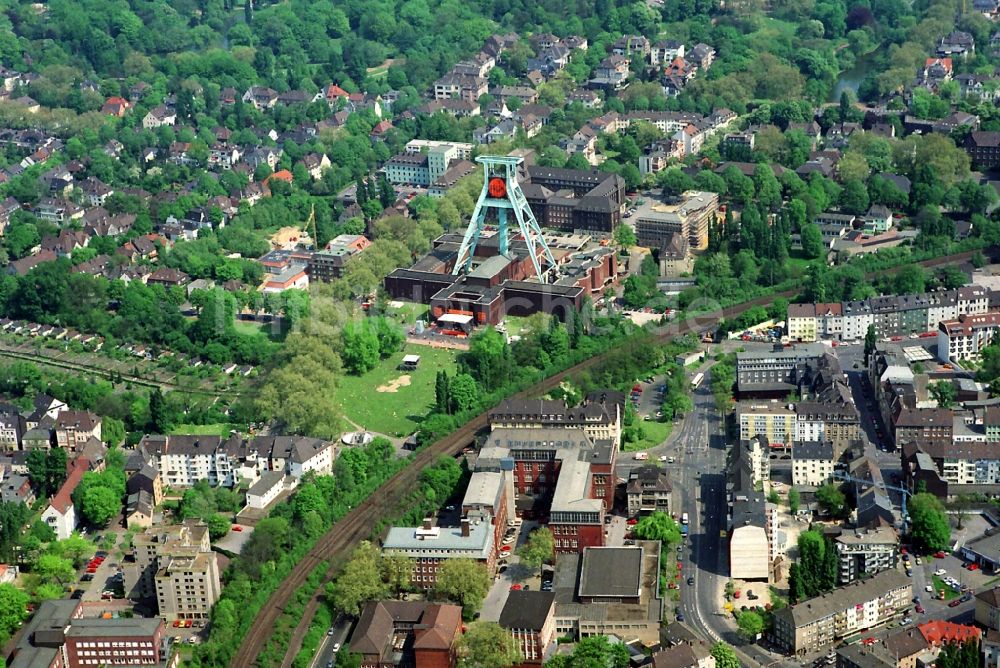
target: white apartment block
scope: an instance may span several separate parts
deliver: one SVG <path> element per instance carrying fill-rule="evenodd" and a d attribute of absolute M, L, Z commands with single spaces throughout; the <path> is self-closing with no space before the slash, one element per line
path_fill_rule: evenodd
<path fill-rule="evenodd" d="M 797 486 L 808 486 L 819 487 L 832 480 L 834 469 L 834 450 L 832 442 L 816 441 L 809 442 L 796 442 L 792 449 L 792 485 Z"/>
<path fill-rule="evenodd" d="M 281 471 L 298 479 L 310 471 L 322 474 L 331 472 L 336 455 L 336 447 L 334 443 L 312 438 L 283 436 L 278 437 L 262 436 L 246 439 L 235 435 L 226 439 L 216 436 L 177 435 L 146 435 L 137 446 L 150 455 L 162 478 L 164 486 L 190 487 L 200 480 L 207 480 L 213 486 L 233 487 L 245 479 L 255 481 L 263 471 Z"/>
<path fill-rule="evenodd" d="M 937 352 L 939 360 L 943 362 L 979 359 L 981 350 L 992 343 L 1000 326 L 1000 310 L 981 314 L 964 314 L 955 319 L 941 321 L 938 326 L 937 337 Z"/>

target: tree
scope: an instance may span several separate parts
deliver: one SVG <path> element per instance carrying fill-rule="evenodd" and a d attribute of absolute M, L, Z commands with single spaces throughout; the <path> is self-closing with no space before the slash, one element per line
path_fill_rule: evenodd
<path fill-rule="evenodd" d="M 449 413 L 465 411 L 477 405 L 480 391 L 479 386 L 474 378 L 470 375 L 466 373 L 459 373 L 449 380 L 447 385 L 449 402 Z"/>
<path fill-rule="evenodd" d="M 169 415 L 167 406 L 161 390 L 157 387 L 150 392 L 149 397 L 150 427 L 153 433 L 160 434 L 166 434 L 172 426 L 169 421 Z"/>
<path fill-rule="evenodd" d="M 435 594 L 439 597 L 447 599 L 463 606 L 463 615 L 472 616 L 479 608 L 491 585 L 490 577 L 484 565 L 467 558 L 445 559 L 438 569 L 436 575 Z"/>
<path fill-rule="evenodd" d="M 928 389 L 931 395 L 937 402 L 939 407 L 947 409 L 952 407 L 955 403 L 957 396 L 957 390 L 951 381 L 937 381 L 928 385 Z"/>
<path fill-rule="evenodd" d="M 566 160 L 565 169 L 584 170 L 590 170 L 592 167 L 585 157 L 580 153 L 574 153 Z"/>
<path fill-rule="evenodd" d="M 737 622 L 739 627 L 738 632 L 741 638 L 748 642 L 754 642 L 763 631 L 765 626 L 763 617 L 758 613 L 752 610 L 748 610 L 740 613 Z"/>
<path fill-rule="evenodd" d="M 676 522 L 666 513 L 659 511 L 655 511 L 639 520 L 633 530 L 636 537 L 643 540 L 656 540 L 661 541 L 661 549 L 666 550 L 675 545 L 680 543 L 681 539 L 680 529 Z"/>
<path fill-rule="evenodd" d="M 329 583 L 327 587 L 327 594 L 335 608 L 349 615 L 358 616 L 364 603 L 384 597 L 388 592 L 388 588 L 382 579 L 379 549 L 366 541 L 360 544 L 336 581 Z"/>
<path fill-rule="evenodd" d="M 925 553 L 930 553 L 950 548 L 951 528 L 941 502 L 934 495 L 924 492 L 913 495 L 908 506 L 911 525 L 911 536 L 916 548 Z"/>
<path fill-rule="evenodd" d="M 962 529 L 965 521 L 968 517 L 970 508 L 974 499 L 970 494 L 959 494 L 956 499 L 952 504 L 952 508 L 954 509 L 957 523 L 957 527 L 960 531 Z"/>
<path fill-rule="evenodd" d="M 56 550 L 63 556 L 69 558 L 72 562 L 75 568 L 80 568 L 89 554 L 92 554 L 93 544 L 75 531 L 67 539 L 59 541 L 56 546 Z"/>
<path fill-rule="evenodd" d="M 345 367 L 353 374 L 360 375 L 374 368 L 378 363 L 380 356 L 380 346 L 378 336 L 367 323 L 348 323 L 344 328 L 342 334 L 342 343 L 343 347 L 342 356 Z"/>
<path fill-rule="evenodd" d="M 637 237 L 632 227 L 625 224 L 620 224 L 615 230 L 613 236 L 616 244 L 623 249 L 637 245 Z"/>
<path fill-rule="evenodd" d="M 468 629 L 459 638 L 457 647 L 458 665 L 464 668 L 506 668 L 520 663 L 524 660 L 518 643 L 507 629 L 494 622 L 479 621 L 469 625 Z"/>
<path fill-rule="evenodd" d="M 524 545 L 517 551 L 521 562 L 533 569 L 538 569 L 547 561 L 551 559 L 554 553 L 554 539 L 551 530 L 545 527 L 540 527 L 532 531 Z"/>
<path fill-rule="evenodd" d="M 715 658 L 716 664 L 716 668 L 740 668 L 740 664 L 739 659 L 732 647 L 724 642 L 718 641 L 712 648 L 710 653 Z"/>
<path fill-rule="evenodd" d="M 800 505 L 800 494 L 796 487 L 789 490 L 788 495 L 789 512 L 794 516 L 798 513 Z"/>
<path fill-rule="evenodd" d="M 831 482 L 817 489 L 816 494 L 816 500 L 824 510 L 828 514 L 834 517 L 842 517 L 846 510 L 846 500 L 844 495 L 838 487 Z"/>
<path fill-rule="evenodd" d="M 410 588 L 412 574 L 416 563 L 415 559 L 399 554 L 388 554 L 382 556 L 381 560 L 382 574 L 383 579 L 397 596 Z"/>
<path fill-rule="evenodd" d="M 94 485 L 87 489 L 83 495 L 81 513 L 86 520 L 97 526 L 105 526 L 110 520 L 116 516 L 121 509 L 121 498 L 111 489 L 107 487 Z"/>
<path fill-rule="evenodd" d="M 30 614 L 28 610 L 29 595 L 11 583 L 2 583 L 0 587 L 0 633 L 8 637 L 13 634 Z"/>
<path fill-rule="evenodd" d="M 803 252 L 807 258 L 812 259 L 820 258 L 823 254 L 824 248 L 822 234 L 818 225 L 812 223 L 808 223 L 802 227 L 800 234 Z"/>
<path fill-rule="evenodd" d="M 39 580 L 44 583 L 56 583 L 60 585 L 64 585 L 74 580 L 76 574 L 71 560 L 52 554 L 42 554 L 34 564 L 32 570 L 34 574 L 38 576 Z"/>
<path fill-rule="evenodd" d="M 870 363 L 870 360 L 876 349 L 877 335 L 873 324 L 869 324 L 864 339 L 864 365 L 867 369 Z"/>

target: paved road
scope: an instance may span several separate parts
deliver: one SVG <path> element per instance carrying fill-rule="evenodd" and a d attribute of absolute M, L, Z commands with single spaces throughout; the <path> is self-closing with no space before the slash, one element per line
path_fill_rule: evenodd
<path fill-rule="evenodd" d="M 325 635 L 320 645 L 310 668 L 325 668 L 335 663 L 336 657 L 336 653 L 334 650 L 335 643 L 343 646 L 347 639 L 351 625 L 351 621 L 347 618 L 342 617 L 333 625 L 334 633 Z"/>

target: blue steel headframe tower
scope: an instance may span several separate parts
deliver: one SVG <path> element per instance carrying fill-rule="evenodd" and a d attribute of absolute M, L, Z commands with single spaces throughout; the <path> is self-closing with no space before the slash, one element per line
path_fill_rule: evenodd
<path fill-rule="evenodd" d="M 508 213 L 512 212 L 526 244 L 536 273 L 540 281 L 545 282 L 545 275 L 538 257 L 540 248 L 548 265 L 546 271 L 557 266 L 554 258 L 543 237 L 540 227 L 517 181 L 517 168 L 524 158 L 513 156 L 479 156 L 475 160 L 484 165 L 484 184 L 459 250 L 452 274 L 458 274 L 469 270 L 489 212 L 495 209 L 499 230 L 499 251 L 501 255 L 508 255 L 511 229 L 508 224 Z"/>

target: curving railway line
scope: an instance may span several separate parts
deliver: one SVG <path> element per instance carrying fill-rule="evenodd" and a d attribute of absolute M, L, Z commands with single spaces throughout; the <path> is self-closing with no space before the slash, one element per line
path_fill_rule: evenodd
<path fill-rule="evenodd" d="M 476 433 L 487 425 L 487 413 L 483 412 L 455 431 L 418 451 L 411 464 L 393 476 L 365 501 L 351 511 L 324 534 L 316 544 L 285 578 L 258 613 L 247 632 L 239 649 L 230 662 L 231 668 L 246 668 L 257 665 L 256 660 L 265 646 L 276 623 L 297 589 L 303 585 L 311 572 L 324 561 L 331 562 L 331 572 L 337 568 L 341 559 L 349 554 L 356 544 L 370 536 L 373 529 L 416 484 L 421 471 L 442 455 L 455 455 L 472 441 Z M 769 305 L 777 298 L 791 298 L 798 294 L 798 290 L 788 290 L 731 306 L 699 319 L 670 324 L 653 335 L 653 340 L 666 341 L 688 333 L 702 334 L 714 329 L 720 320 L 732 318 L 755 306 Z M 551 376 L 519 393 L 515 397 L 538 396 L 554 388 L 567 377 L 597 365 L 609 355 L 607 351 Z M 964 252 L 917 263 L 927 268 L 967 261 L 975 252 Z M 879 273 L 895 273 L 897 268 Z"/>

